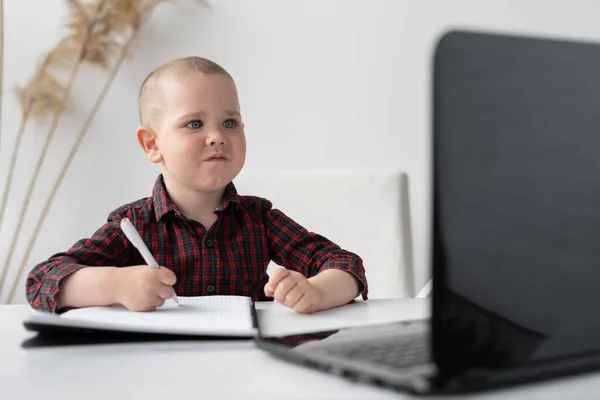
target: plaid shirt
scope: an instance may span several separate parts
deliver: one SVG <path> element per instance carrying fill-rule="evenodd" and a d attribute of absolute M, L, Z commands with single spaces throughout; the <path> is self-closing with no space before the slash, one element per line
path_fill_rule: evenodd
<path fill-rule="evenodd" d="M 264 295 L 263 288 L 267 281 L 266 267 L 271 260 L 308 277 L 313 276 L 326 269 L 339 269 L 351 274 L 360 281 L 363 300 L 367 298 L 367 284 L 362 260 L 355 254 L 344 250 L 320 235 L 309 232 L 280 211 L 272 208 L 271 201 L 257 197 L 238 195 L 233 183 L 227 186 L 220 206 L 215 211 L 218 215 L 217 221 L 207 230 L 199 223 L 184 216 L 169 199 L 162 176 L 158 176 L 151 196 L 125 205 L 110 213 L 107 222 L 89 238 L 79 240 L 68 251 L 55 254 L 47 260 L 36 265 L 28 275 L 26 285 L 26 298 L 33 308 L 57 313 L 55 300 L 61 280 L 85 266 L 131 266 L 145 263 L 138 251 L 128 240 L 120 229 L 120 220 L 126 216 L 132 221 L 159 265 L 172 269 L 178 278 L 174 288 L 179 296 L 232 295 L 252 296 L 255 300 L 272 300 Z"/>

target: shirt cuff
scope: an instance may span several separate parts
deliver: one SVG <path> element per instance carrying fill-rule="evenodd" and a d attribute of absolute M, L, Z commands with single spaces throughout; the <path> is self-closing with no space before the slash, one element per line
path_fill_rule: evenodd
<path fill-rule="evenodd" d="M 57 309 L 56 295 L 58 295 L 60 288 L 60 284 L 63 280 L 79 270 L 86 267 L 85 265 L 70 263 L 66 263 L 55 267 L 51 274 L 47 274 L 43 281 L 39 294 L 40 306 L 41 309 L 53 313 L 57 313 L 66 311 L 66 308 Z"/>

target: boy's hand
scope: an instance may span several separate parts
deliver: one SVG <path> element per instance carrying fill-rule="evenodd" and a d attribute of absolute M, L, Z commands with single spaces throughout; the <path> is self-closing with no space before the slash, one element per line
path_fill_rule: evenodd
<path fill-rule="evenodd" d="M 312 313 L 320 310 L 320 295 L 316 288 L 311 284 L 305 276 L 295 271 L 288 270 L 284 268 L 276 268 L 271 274 L 269 279 L 264 288 L 265 295 L 269 297 L 273 297 L 280 303 L 300 313 Z"/>
<path fill-rule="evenodd" d="M 135 266 L 118 268 L 116 287 L 116 301 L 132 311 L 151 311 L 163 305 L 166 299 L 172 298 L 175 292 L 172 286 L 176 283 L 176 277 L 173 271 L 163 267 L 157 268 L 152 268 L 146 265 Z"/>

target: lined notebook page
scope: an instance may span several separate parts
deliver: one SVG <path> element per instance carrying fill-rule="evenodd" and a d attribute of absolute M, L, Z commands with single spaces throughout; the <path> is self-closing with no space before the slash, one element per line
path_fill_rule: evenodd
<path fill-rule="evenodd" d="M 252 336 L 255 332 L 253 325 L 249 298 L 241 296 L 204 296 L 200 297 L 179 297 L 180 306 L 170 300 L 161 307 L 152 312 L 134 312 L 120 306 L 100 307 L 90 307 L 68 311 L 59 318 L 85 323 L 89 327 L 113 329 L 127 331 L 181 334 L 189 334 L 227 336 Z"/>

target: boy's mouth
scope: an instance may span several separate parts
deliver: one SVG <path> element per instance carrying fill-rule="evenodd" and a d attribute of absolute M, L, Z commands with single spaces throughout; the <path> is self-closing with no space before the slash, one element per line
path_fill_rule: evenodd
<path fill-rule="evenodd" d="M 224 161 L 227 159 L 225 155 L 221 153 L 214 153 L 205 159 L 205 161 Z"/>

